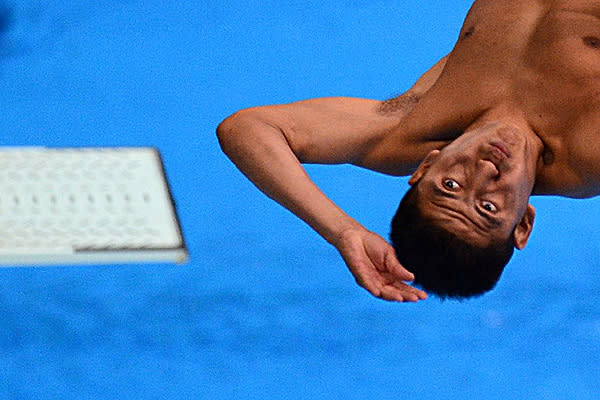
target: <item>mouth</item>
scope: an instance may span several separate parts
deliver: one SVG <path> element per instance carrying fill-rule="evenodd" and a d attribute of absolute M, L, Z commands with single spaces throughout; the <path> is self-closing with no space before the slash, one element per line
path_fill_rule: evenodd
<path fill-rule="evenodd" d="M 484 160 L 492 163 L 498 172 L 498 173 L 502 173 L 507 172 L 510 168 L 510 159 L 512 155 L 506 144 L 499 142 L 492 142 L 488 148 Z"/>
<path fill-rule="evenodd" d="M 508 148 L 504 143 L 500 142 L 494 142 L 490 144 L 492 148 L 492 153 L 496 156 L 502 159 L 509 158 L 511 158 L 511 154 Z"/>

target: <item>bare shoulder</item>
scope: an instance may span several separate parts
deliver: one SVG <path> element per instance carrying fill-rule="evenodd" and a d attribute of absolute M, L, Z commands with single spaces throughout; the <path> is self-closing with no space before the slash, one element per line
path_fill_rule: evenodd
<path fill-rule="evenodd" d="M 367 158 L 374 147 L 387 135 L 394 131 L 404 114 L 401 110 L 386 110 L 385 102 L 370 99 L 346 97 L 326 97 L 297 101 L 293 103 L 252 107 L 238 112 L 228 118 L 235 124 L 244 125 L 237 130 L 260 130 L 262 126 L 273 128 L 281 133 L 290 147 L 301 162 L 329 164 L 350 163 L 379 170 L 380 164 L 363 165 L 362 160 Z"/>
<path fill-rule="evenodd" d="M 219 131 L 255 131 L 267 126 L 281 133 L 294 153 L 301 162 L 330 164 L 349 163 L 379 172 L 394 175 L 408 175 L 424 155 L 422 151 L 417 151 L 411 144 L 405 126 L 408 118 L 423 96 L 434 86 L 445 66 L 447 56 L 443 58 L 421 76 L 409 91 L 395 98 L 383 101 L 370 99 L 349 97 L 326 97 L 298 101 L 291 103 L 253 107 L 239 111 L 221 123 Z M 233 126 L 237 129 L 224 129 Z"/>

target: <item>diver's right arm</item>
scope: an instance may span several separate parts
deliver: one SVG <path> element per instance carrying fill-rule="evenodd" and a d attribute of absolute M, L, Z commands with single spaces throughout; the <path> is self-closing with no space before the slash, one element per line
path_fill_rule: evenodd
<path fill-rule="evenodd" d="M 301 164 L 306 163 L 359 163 L 368 152 L 368 148 L 397 123 L 392 117 L 376 116 L 379 102 L 371 100 L 340 98 L 310 100 L 286 105 L 251 108 L 235 113 L 220 124 L 217 131 L 222 149 L 243 173 L 264 193 L 285 207 L 307 223 L 339 251 L 358 283 L 374 295 L 388 300 L 401 301 L 415 301 L 427 297 L 424 293 L 402 282 L 414 279 L 412 274 L 405 270 L 396 259 L 393 248 L 382 238 L 374 233 L 370 232 L 331 201 L 311 180 Z"/>
<path fill-rule="evenodd" d="M 394 175 L 407 175 L 417 162 L 409 146 L 381 146 L 390 135 L 395 133 L 407 110 L 382 112 L 382 102 L 364 99 L 338 97 L 307 100 L 289 104 L 249 108 L 238 112 L 224 120 L 216 130 L 222 149 L 243 173 L 263 192 L 302 219 L 338 250 L 358 283 L 374 295 L 388 300 L 411 301 L 426 298 L 426 294 L 404 283 L 414 277 L 397 262 L 393 248 L 381 237 L 365 228 L 336 205 L 313 183 L 302 166 L 302 163 L 338 164 L 347 163 Z M 434 83 L 443 67 L 445 58 L 424 75 L 405 96 L 420 96 Z"/>
<path fill-rule="evenodd" d="M 335 164 L 351 163 L 360 164 L 375 142 L 398 123 L 396 118 L 377 116 L 378 101 L 349 98 L 325 98 L 298 102 L 290 104 L 250 108 L 236 113 L 224 120 L 217 129 L 219 141 L 223 150 L 242 172 L 261 190 L 308 223 L 330 243 L 335 244 L 340 233 L 346 229 L 355 227 L 356 223 L 326 197 L 310 179 L 301 164 L 306 163 Z"/>

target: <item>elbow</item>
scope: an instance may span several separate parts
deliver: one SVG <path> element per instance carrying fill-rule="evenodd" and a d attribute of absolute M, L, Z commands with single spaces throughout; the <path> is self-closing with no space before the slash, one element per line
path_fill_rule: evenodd
<path fill-rule="evenodd" d="M 249 138 L 256 133 L 263 124 L 260 112 L 251 108 L 238 111 L 225 119 L 219 124 L 216 130 L 217 137 L 222 151 L 229 156 L 240 146 L 243 146 L 244 142 L 248 142 Z"/>
<path fill-rule="evenodd" d="M 225 119 L 219 124 L 216 130 L 217 138 L 222 151 L 226 154 L 229 154 L 233 141 L 238 134 L 240 126 L 240 114 L 244 111 L 238 111 Z"/>
<path fill-rule="evenodd" d="M 275 145 L 283 145 L 288 146 L 297 157 L 302 155 L 301 149 L 298 145 L 298 141 L 297 135 L 294 135 L 294 130 L 289 128 L 290 125 L 285 113 L 281 109 L 273 107 L 255 107 L 241 110 L 228 117 L 219 124 L 216 131 L 219 143 L 222 150 L 229 158 L 238 158 L 239 154 L 246 153 L 252 146 L 255 149 L 271 147 Z"/>

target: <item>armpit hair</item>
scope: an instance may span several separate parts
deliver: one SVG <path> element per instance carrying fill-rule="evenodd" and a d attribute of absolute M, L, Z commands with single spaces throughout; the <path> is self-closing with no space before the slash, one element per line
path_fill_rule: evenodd
<path fill-rule="evenodd" d="M 378 111 L 383 114 L 389 114 L 401 111 L 402 112 L 407 113 L 411 111 L 420 100 L 420 96 L 408 92 L 396 97 L 388 100 L 383 101 L 380 105 Z"/>

